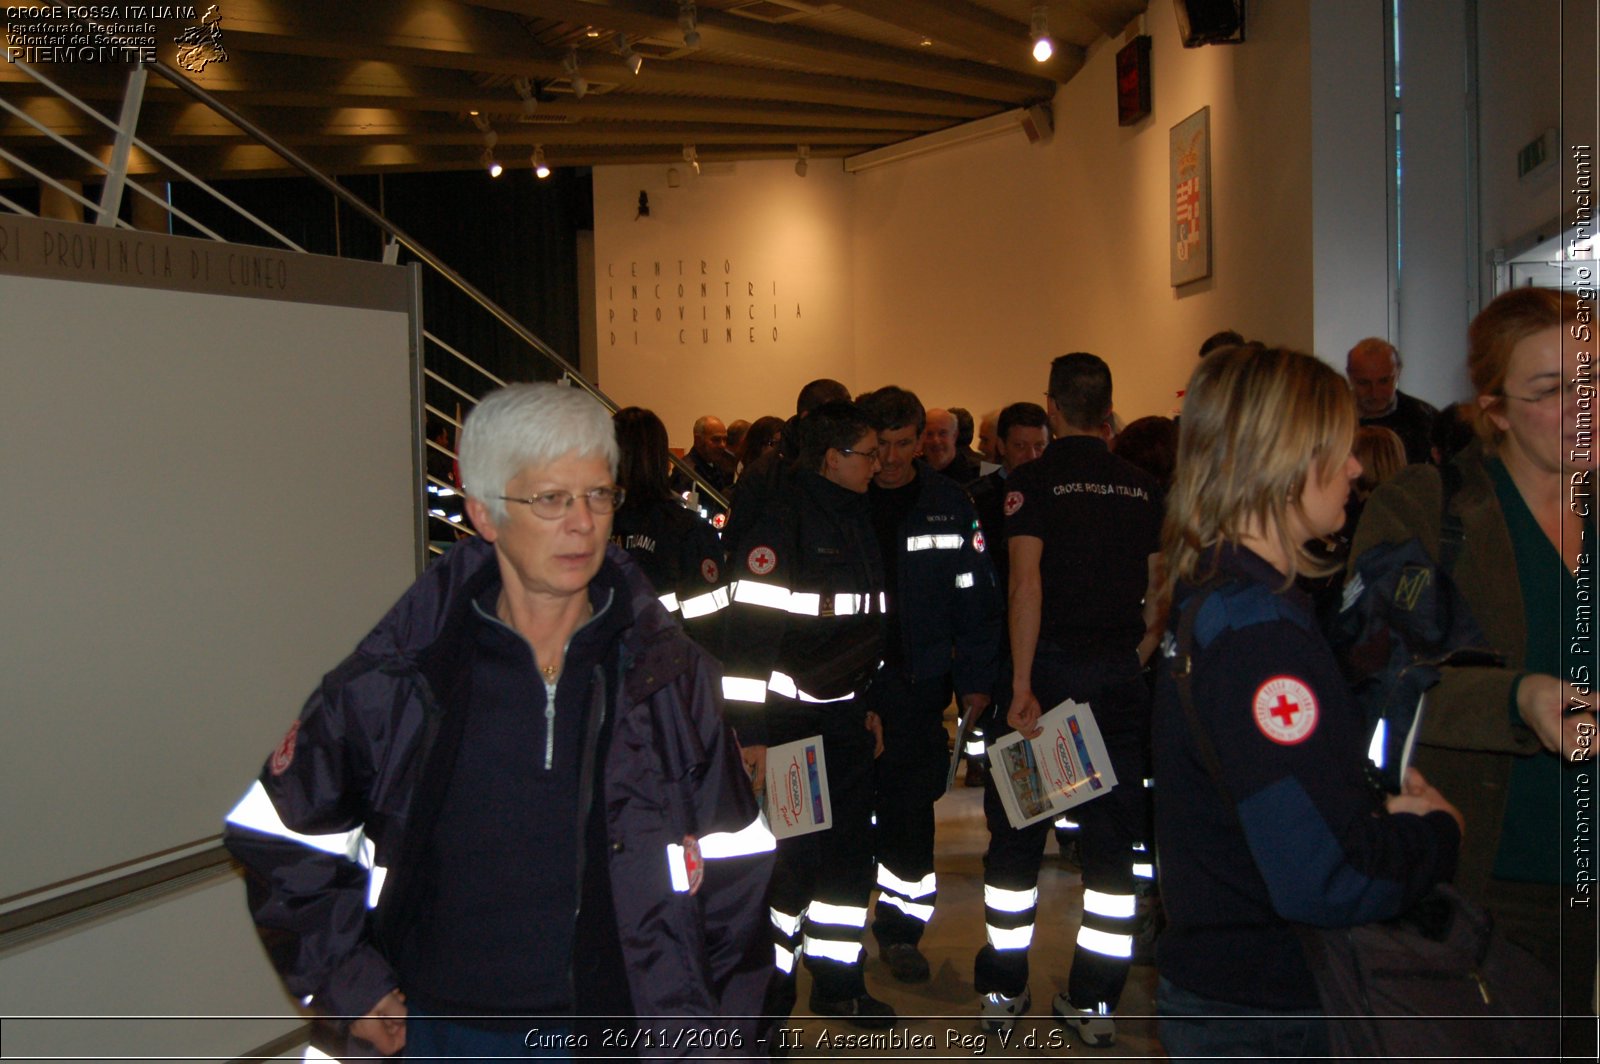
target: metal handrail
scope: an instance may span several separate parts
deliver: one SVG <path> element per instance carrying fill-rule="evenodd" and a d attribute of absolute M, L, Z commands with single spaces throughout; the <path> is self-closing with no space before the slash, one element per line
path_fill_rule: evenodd
<path fill-rule="evenodd" d="M 139 65 L 153 71 L 270 150 L 379 229 L 481 307 L 528 346 L 561 369 L 566 381 L 585 390 L 613 414 L 620 406 L 527 327 L 398 226 L 243 115 L 169 65 L 158 60 Z M 303 248 L 137 137 L 131 141 L 153 158 L 224 203 L 290 249 L 304 252 Z M 17 67 L 114 132 L 122 132 L 117 125 L 29 65 L 18 62 Z M 674 466 L 698 486 L 699 492 L 726 510 L 728 499 L 682 458 L 668 454 Z M 506 382 L 427 330 L 423 336 L 499 387 Z M 1 155 L 91 209 L 102 209 L 0 148 Z M 221 238 L 134 183 L 134 188 L 216 240 Z M 436 373 L 425 369 L 425 377 L 446 387 L 474 404 L 478 399 Z M 57 142 L 83 154 L 81 148 L 21 116 Z M 132 228 L 118 217 L 114 224 Z M 106 167 L 90 156 L 97 167 Z"/>

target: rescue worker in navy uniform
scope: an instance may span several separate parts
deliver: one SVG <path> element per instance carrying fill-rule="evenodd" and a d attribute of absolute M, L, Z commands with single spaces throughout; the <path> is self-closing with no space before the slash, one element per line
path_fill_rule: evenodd
<path fill-rule="evenodd" d="M 861 1026 L 893 1026 L 895 1010 L 866 991 L 861 940 L 872 886 L 872 765 L 882 746 L 882 731 L 864 696 L 884 653 L 883 574 L 866 495 L 878 462 L 876 426 L 857 405 L 837 402 L 821 405 L 799 424 L 798 457 L 773 495 L 730 545 L 726 597 L 712 645 L 725 666 L 723 687 L 728 714 L 755 780 L 765 782 L 767 747 L 821 735 L 832 820 L 830 829 L 780 839 L 770 898 L 778 971 L 768 1003 L 769 1014 L 787 1017 L 795 1004 L 795 961 L 801 954 L 813 980 L 809 1007 L 814 1014 L 843 1017 Z"/>
<path fill-rule="evenodd" d="M 985 730 L 999 732 L 988 718 L 997 714 L 1001 720 L 1009 705 L 1010 689 L 1009 641 L 1004 630 L 1003 603 L 1009 580 L 1009 559 L 1003 511 L 1007 479 L 1020 466 L 1041 456 L 1049 441 L 1049 418 L 1044 408 L 1030 402 L 1009 404 L 996 415 L 994 430 L 996 452 L 1000 460 L 1000 467 L 971 483 L 967 489 L 985 535 L 1002 602 L 1002 630 L 1000 659 L 996 682 L 995 701 L 974 724 L 966 738 L 963 753 L 967 760 L 966 786 L 982 786 L 987 768 L 984 738 Z"/>
<path fill-rule="evenodd" d="M 711 524 L 689 509 L 670 487 L 668 477 L 670 465 L 667 431 L 657 415 L 646 409 L 628 406 L 612 416 L 619 449 L 618 481 L 627 493 L 627 505 L 619 509 L 613 519 L 611 541 L 627 551 L 645 573 L 669 613 L 679 613 L 683 602 L 701 598 L 721 583 L 722 544 Z"/>
<path fill-rule="evenodd" d="M 944 792 L 950 758 L 943 714 L 954 690 L 965 713 L 980 713 L 990 702 L 998 654 L 1001 604 L 982 531 L 970 501 L 957 483 L 934 473 L 914 454 L 924 427 L 924 408 L 914 393 L 890 385 L 861 397 L 862 410 L 878 425 L 878 468 L 869 493 L 878 544 L 883 556 L 889 604 L 885 663 L 868 696 L 883 725 L 884 753 L 876 765 L 875 803 L 878 899 L 872 928 L 883 957 L 897 981 L 915 983 L 929 979 L 930 966 L 918 946 L 936 905 L 937 883 L 934 868 L 935 802 Z"/>
<path fill-rule="evenodd" d="M 227 817 L 224 844 L 244 866 L 251 914 L 290 994 L 325 1015 L 348 1019 L 353 1053 L 480 1059 L 529 1054 L 523 1038 L 535 1026 L 550 1037 L 584 1036 L 595 1054 L 617 1055 L 616 1036 L 634 1025 L 681 1038 L 714 1029 L 714 1053 L 761 1053 L 758 1013 L 771 974 L 764 902 L 773 849 L 720 710 L 720 674 L 714 661 L 684 636 L 625 552 L 607 545 L 612 513 L 625 497 L 614 481 L 617 448 L 605 408 L 577 388 L 513 385 L 483 399 L 466 421 L 460 451 L 468 513 L 479 532 L 429 567 L 349 657 L 325 677 L 247 795 Z"/>
<path fill-rule="evenodd" d="M 1107 363 L 1090 353 L 1059 356 L 1051 365 L 1047 404 L 1054 440 L 1039 459 L 1017 469 L 1008 480 L 1004 506 L 1010 561 L 1008 614 L 1013 673 L 1007 724 L 1029 738 L 1039 735 L 1038 716 L 1069 698 L 1090 704 L 1119 781 L 1109 793 L 1077 806 L 1084 887 L 1083 915 L 1066 992 L 1055 996 L 1051 1011 L 1088 1045 L 1109 1046 L 1114 1040 L 1113 1013 L 1125 982 L 1132 953 L 1135 906 L 1134 865 L 1148 822 L 1148 793 L 1144 786 L 1150 702 L 1141 668 L 1158 639 L 1155 582 L 1161 518 L 1159 491 L 1151 476 L 1109 453 L 1102 431 L 1112 411 L 1112 378 Z M 984 798 L 992 842 L 985 857 L 985 913 L 988 943 L 977 957 L 975 975 L 983 1027 L 1007 1030 L 1029 1007 L 1027 950 L 1037 909 L 1037 876 L 1049 821 L 1012 829 L 991 778 Z"/>

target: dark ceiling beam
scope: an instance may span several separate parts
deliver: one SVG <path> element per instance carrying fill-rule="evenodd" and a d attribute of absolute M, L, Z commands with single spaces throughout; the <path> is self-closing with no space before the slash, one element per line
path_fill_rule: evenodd
<path fill-rule="evenodd" d="M 1030 26 L 965 0 L 833 0 L 841 7 L 927 37 L 940 43 L 969 51 L 978 59 L 1027 76 L 1048 78 L 1059 83 L 1069 80 L 1083 65 L 1086 59 L 1086 49 L 1058 40 L 1053 58 L 1045 64 L 1036 63 L 1031 54 Z"/>
<path fill-rule="evenodd" d="M 759 82 L 750 82 L 748 69 L 721 66 L 709 74 L 694 73 L 669 87 L 686 95 L 660 95 L 592 93 L 582 101 L 561 93 L 540 104 L 574 116 L 669 118 L 675 115 L 723 114 L 730 121 L 760 121 L 773 109 L 816 103 L 818 112 L 861 113 L 863 124 L 893 123 L 897 114 L 945 119 L 942 124 L 989 115 L 1002 108 L 991 102 L 837 79 L 821 79 L 777 72 L 763 72 Z M 214 64 L 193 82 L 233 104 L 296 107 L 354 106 L 453 112 L 481 109 L 516 111 L 521 105 L 510 89 L 485 88 L 465 72 L 393 63 L 283 55 L 255 55 L 236 50 L 227 64 Z M 85 99 L 120 101 L 127 80 L 109 65 L 83 64 L 63 75 L 71 90 Z M 54 96 L 5 64 L 0 64 L 0 93 L 11 99 Z M 150 78 L 145 99 L 190 98 L 158 77 Z M 525 74 L 543 81 L 545 75 Z"/>
<path fill-rule="evenodd" d="M 697 26 L 702 38 L 701 53 L 746 57 L 806 67 L 814 72 L 904 84 L 1019 104 L 1051 99 L 1055 85 L 1045 78 L 975 62 L 947 59 L 810 29 L 791 23 L 774 25 L 701 6 Z M 470 0 L 473 6 L 525 16 L 592 25 L 605 30 L 674 39 L 679 36 L 675 6 L 641 0 L 611 0 L 605 3 L 588 3 L 583 0 Z"/>

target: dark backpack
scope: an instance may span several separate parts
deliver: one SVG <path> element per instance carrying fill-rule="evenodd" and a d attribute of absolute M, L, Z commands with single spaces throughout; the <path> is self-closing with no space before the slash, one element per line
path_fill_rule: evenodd
<path fill-rule="evenodd" d="M 1418 539 L 1376 545 L 1358 557 L 1346 582 L 1340 610 L 1324 620 L 1325 633 L 1366 720 L 1374 782 L 1390 793 L 1397 793 L 1422 719 L 1424 694 L 1439 681 L 1444 665 L 1502 666 L 1505 658 L 1490 647 L 1451 575 L 1465 537 L 1462 522 L 1449 508 L 1461 482 L 1459 468 L 1442 466 L 1441 541 L 1438 561 L 1431 557 Z"/>

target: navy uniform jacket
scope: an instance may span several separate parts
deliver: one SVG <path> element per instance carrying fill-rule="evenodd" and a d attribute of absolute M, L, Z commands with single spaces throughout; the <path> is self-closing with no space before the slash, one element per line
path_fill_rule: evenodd
<path fill-rule="evenodd" d="M 996 585 L 985 535 L 966 492 L 950 478 L 936 474 L 918 460 L 917 497 L 902 527 L 895 557 L 885 563 L 897 565 L 899 631 L 889 637 L 901 639 L 903 654 L 913 680 L 924 681 L 951 674 L 957 694 L 990 693 L 998 664 L 1003 599 Z"/>
<path fill-rule="evenodd" d="M 721 582 L 722 550 L 721 541 L 712 525 L 675 499 L 652 501 L 636 500 L 631 497 L 615 514 L 611 542 L 626 550 L 643 571 L 669 613 L 677 613 L 682 600 L 702 595 Z"/>
<path fill-rule="evenodd" d="M 1460 837 L 1449 813 L 1389 815 L 1365 778 L 1363 720 L 1302 591 L 1282 591 L 1283 576 L 1248 549 L 1226 547 L 1219 556 L 1216 588 L 1196 618 L 1191 685 L 1195 708 L 1215 747 L 1239 813 L 1229 809 L 1194 748 L 1171 670 L 1178 617 L 1195 588 L 1179 587 L 1161 657 L 1153 722 L 1156 820 L 1162 896 L 1169 924 L 1157 948 L 1161 975 L 1183 989 L 1217 1000 L 1270 1009 L 1316 1009 L 1318 999 L 1292 923 L 1336 929 L 1394 917 L 1454 872 Z"/>
<path fill-rule="evenodd" d="M 705 642 L 724 664 L 723 690 L 727 717 L 743 745 L 767 744 L 767 704 L 777 699 L 811 705 L 822 720 L 838 719 L 848 705 L 853 728 L 859 731 L 861 718 L 855 696 L 861 693 L 882 661 L 884 588 L 882 569 L 866 496 L 836 485 L 810 470 L 785 470 L 762 511 L 729 544 L 724 587 L 716 590 L 716 629 Z M 685 603 L 685 616 L 700 615 L 705 597 Z"/>

